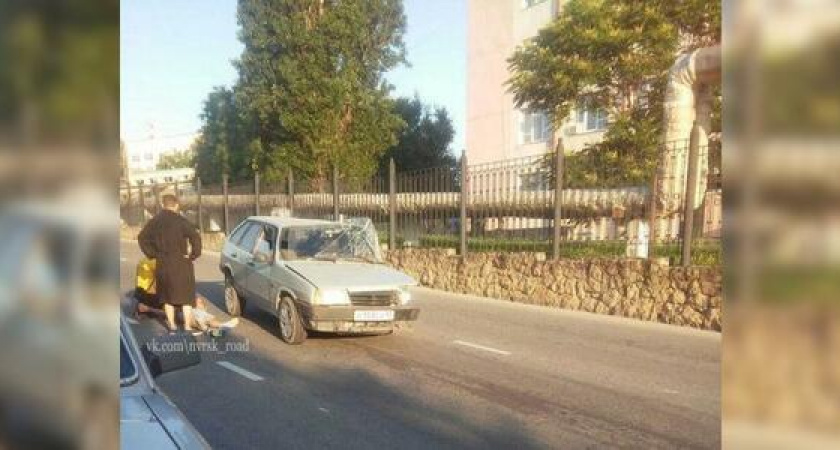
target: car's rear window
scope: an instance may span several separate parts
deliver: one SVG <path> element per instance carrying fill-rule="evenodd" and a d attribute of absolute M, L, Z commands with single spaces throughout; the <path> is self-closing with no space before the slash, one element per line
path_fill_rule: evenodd
<path fill-rule="evenodd" d="M 251 226 L 251 222 L 246 222 L 237 228 L 230 237 L 229 240 L 232 244 L 238 245 L 241 239 L 245 233 L 247 229 Z"/>
<path fill-rule="evenodd" d="M 247 231 L 242 238 L 238 244 L 240 248 L 248 252 L 252 252 L 255 248 L 256 242 L 261 232 L 262 227 L 258 224 L 254 223 L 250 223 Z"/>

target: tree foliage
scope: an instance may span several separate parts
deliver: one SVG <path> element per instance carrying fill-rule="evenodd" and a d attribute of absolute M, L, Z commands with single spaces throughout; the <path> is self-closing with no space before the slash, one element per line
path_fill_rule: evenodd
<path fill-rule="evenodd" d="M 221 182 L 222 174 L 227 173 L 233 181 L 251 178 L 251 156 L 248 151 L 248 145 L 252 138 L 247 129 L 245 120 L 236 104 L 233 90 L 223 87 L 216 87 L 208 96 L 204 103 L 201 115 L 203 123 L 200 137 L 194 142 L 196 159 L 197 174 L 204 182 L 209 184 Z"/>
<path fill-rule="evenodd" d="M 406 61 L 403 40 L 405 20 L 401 0 L 242 0 L 239 4 L 238 15 L 240 38 L 246 48 L 236 64 L 240 78 L 235 89 L 235 103 L 240 109 L 240 113 L 253 163 L 268 179 L 281 177 L 287 166 L 323 182 L 333 164 L 337 164 L 347 176 L 367 176 L 375 171 L 382 153 L 397 142 L 396 137 L 402 124 L 389 97 L 391 88 L 383 78 L 384 72 Z"/>
<path fill-rule="evenodd" d="M 509 60 L 511 75 L 508 84 L 518 108 L 546 111 L 557 130 L 576 106 L 585 105 L 606 110 L 612 121 L 602 142 L 588 147 L 568 160 L 568 182 L 570 186 L 609 186 L 647 182 L 654 171 L 655 150 L 662 128 L 664 90 L 667 73 L 677 54 L 720 42 L 720 2 L 715 0 L 653 0 L 641 2 L 633 0 L 570 0 L 556 19 L 533 38 L 518 48 Z"/>
<path fill-rule="evenodd" d="M 195 164 L 195 148 L 187 148 L 189 149 L 175 150 L 161 154 L 156 167 L 159 170 L 164 170 L 182 168 L 192 168 Z"/>
<path fill-rule="evenodd" d="M 395 111 L 405 124 L 398 136 L 397 144 L 389 148 L 383 155 L 379 163 L 381 173 L 387 172 L 390 159 L 393 158 L 398 168 L 402 170 L 412 170 L 446 166 L 453 168 L 456 164 L 456 159 L 452 153 L 450 146 L 454 136 L 454 128 L 448 113 L 445 108 L 439 107 L 432 108 L 424 104 L 416 95 L 414 98 L 403 97 L 396 99 L 394 106 Z"/>

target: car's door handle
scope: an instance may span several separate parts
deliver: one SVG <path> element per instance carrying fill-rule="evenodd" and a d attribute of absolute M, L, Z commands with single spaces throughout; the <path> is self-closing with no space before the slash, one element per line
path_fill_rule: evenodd
<path fill-rule="evenodd" d="M 232 252 L 231 257 L 236 258 L 238 257 L 238 254 L 237 253 L 233 253 Z"/>
<path fill-rule="evenodd" d="M 252 267 L 256 266 L 254 265 L 256 264 L 252 261 L 248 261 L 250 262 L 247 262 L 247 266 L 248 265 Z"/>

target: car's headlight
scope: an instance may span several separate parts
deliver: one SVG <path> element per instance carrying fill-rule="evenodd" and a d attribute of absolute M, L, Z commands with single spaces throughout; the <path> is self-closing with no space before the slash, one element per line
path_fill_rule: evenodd
<path fill-rule="evenodd" d="M 408 304 L 411 300 L 411 293 L 405 288 L 401 288 L 398 293 L 399 302 L 403 305 Z"/>
<path fill-rule="evenodd" d="M 322 290 L 318 289 L 315 293 L 313 303 L 323 305 L 344 305 L 350 303 L 348 294 L 345 290 L 331 289 Z"/>

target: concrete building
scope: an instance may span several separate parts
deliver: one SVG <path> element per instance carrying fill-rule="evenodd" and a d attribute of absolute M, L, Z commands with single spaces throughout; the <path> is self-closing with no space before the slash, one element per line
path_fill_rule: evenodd
<path fill-rule="evenodd" d="M 176 182 L 186 184 L 192 181 L 195 177 L 195 172 L 194 168 L 174 168 L 176 169 L 154 170 L 143 171 L 138 170 L 129 171 L 128 181 L 131 186 L 152 186 L 156 184 L 164 184 Z"/>
<path fill-rule="evenodd" d="M 554 148 L 553 138 L 562 137 L 566 150 L 572 152 L 582 149 L 586 144 L 600 141 L 607 124 L 605 112 L 582 109 L 573 113 L 558 130 L 552 130 L 545 115 L 538 111 L 523 111 L 514 107 L 513 98 L 505 85 L 509 77 L 507 60 L 518 45 L 537 34 L 538 30 L 548 24 L 561 10 L 564 0 L 468 0 L 468 81 L 466 135 L 466 151 L 469 164 L 480 163 L 542 154 Z"/>
<path fill-rule="evenodd" d="M 123 138 L 127 169 L 129 172 L 144 171 L 152 171 L 157 169 L 157 165 L 161 156 L 166 153 L 188 149 L 197 137 L 199 133 L 182 133 L 171 135 L 160 135 L 156 130 L 155 126 L 150 124 L 149 129 L 146 136 L 138 139 L 129 139 Z"/>

